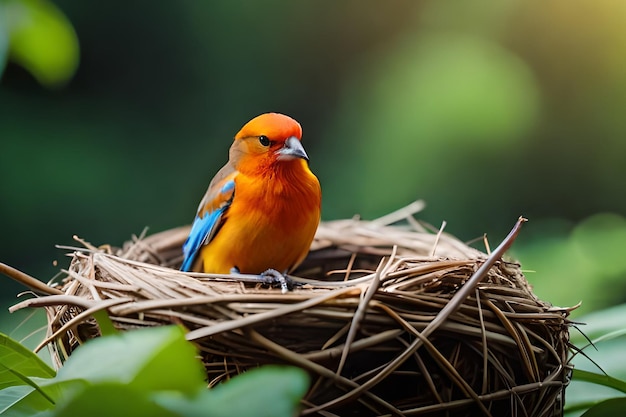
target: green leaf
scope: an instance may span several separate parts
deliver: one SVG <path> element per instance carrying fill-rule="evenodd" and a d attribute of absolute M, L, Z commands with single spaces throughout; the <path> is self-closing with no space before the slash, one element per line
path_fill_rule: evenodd
<path fill-rule="evenodd" d="M 7 416 L 32 416 L 37 412 L 41 412 L 52 409 L 59 398 L 71 398 L 75 393 L 79 392 L 86 387 L 89 383 L 80 380 L 57 382 L 52 379 L 41 380 L 35 379 L 38 384 L 37 388 L 30 386 L 17 386 L 6 388 L 0 392 L 0 415 Z"/>
<path fill-rule="evenodd" d="M 607 335 L 612 334 L 616 337 L 620 336 L 624 330 L 624 318 L 626 315 L 626 304 L 622 304 L 617 306 L 594 312 L 576 320 L 586 324 L 579 326 L 580 330 L 590 339 L 595 341 L 600 338 L 608 337 Z M 571 333 L 571 342 L 580 347 L 584 346 L 588 343 L 586 338 L 579 332 L 573 330 Z"/>
<path fill-rule="evenodd" d="M 102 336 L 114 335 L 119 333 L 115 327 L 107 312 L 105 311 L 97 311 L 92 314 L 98 324 Z"/>
<path fill-rule="evenodd" d="M 14 386 L 3 389 L 0 393 L 0 415 L 5 416 L 30 416 L 34 414 L 51 408 L 53 405 L 48 399 L 42 395 L 31 386 L 27 385 L 21 386 Z"/>
<path fill-rule="evenodd" d="M 0 333 L 0 389 L 17 385 L 30 385 L 29 377 L 53 378 L 56 372 L 46 364 L 34 353 L 9 337 Z"/>
<path fill-rule="evenodd" d="M 606 400 L 595 405 L 585 412 L 581 417 L 620 417 L 624 416 L 624 412 L 626 409 L 626 397 L 619 397 Z"/>
<path fill-rule="evenodd" d="M 0 415 L 31 415 L 35 412 L 47 409 L 54 404 L 54 398 L 43 389 L 39 383 L 51 380 L 56 373 L 47 365 L 34 353 L 4 334 L 0 334 Z"/>
<path fill-rule="evenodd" d="M 565 413 L 569 414 L 586 410 L 592 408 L 597 404 L 617 397 L 618 392 L 626 393 L 626 382 L 616 378 L 601 373 L 597 373 L 575 368 L 572 377 L 572 382 L 566 391 Z"/>
<path fill-rule="evenodd" d="M 71 78 L 77 69 L 79 58 L 79 46 L 76 34 L 70 23 L 60 10 L 53 4 L 44 0 L 9 0 L 4 2 L 5 23 L 8 27 L 9 41 L 9 59 L 27 70 L 43 85 L 49 87 L 61 86 Z"/>
<path fill-rule="evenodd" d="M 183 330 L 175 325 L 133 331 L 95 339 L 76 350 L 55 378 L 49 378 L 55 374 L 37 356 L 6 336 L 4 338 L 9 363 L 15 364 L 14 368 L 7 368 L 6 379 L 8 385 L 23 385 L 0 390 L 0 409 L 4 410 L 4 415 L 22 416 L 40 412 L 50 416 L 63 415 L 77 415 L 76 410 L 91 409 L 85 405 L 92 402 L 97 409 L 87 413 L 83 410 L 79 415 L 128 415 L 130 409 L 132 415 L 169 415 L 150 401 L 149 396 L 158 390 L 173 390 L 181 393 L 194 394 L 205 387 L 204 379 L 205 375 L 201 362 L 197 360 L 195 347 L 185 339 Z M 134 411 L 125 406 L 123 413 L 119 408 L 120 398 L 131 397 L 138 408 Z M 124 392 L 111 404 L 101 401 L 111 393 Z M 24 366 L 30 362 L 15 359 L 15 352 L 19 353 L 18 358 L 25 357 L 40 366 Z M 22 370 L 25 374 L 47 377 L 42 379 L 37 377 L 23 378 L 17 370 Z"/>
<path fill-rule="evenodd" d="M 587 371 L 580 369 L 573 369 L 573 380 L 582 381 L 588 382 L 609 387 L 622 392 L 622 393 L 626 393 L 626 382 L 610 376 L 603 374 L 596 373 Z"/>
<path fill-rule="evenodd" d="M 76 350 L 54 378 L 49 377 L 55 372 L 45 368 L 34 367 L 35 372 L 26 366 L 26 374 L 43 373 L 44 377 L 31 376 L 26 384 L 20 380 L 0 391 L 0 416 L 68 417 L 77 415 L 100 416 L 128 415 L 137 417 L 150 416 L 222 417 L 231 416 L 255 417 L 274 416 L 295 416 L 300 401 L 308 386 L 308 374 L 297 368 L 271 366 L 253 370 L 211 390 L 206 389 L 204 368 L 198 359 L 195 347 L 185 340 L 183 329 L 174 325 L 132 331 L 92 340 Z M 5 337 L 10 352 L 17 351 L 28 357 L 35 355 L 17 343 Z"/>
<path fill-rule="evenodd" d="M 594 404 L 604 400 L 614 398 L 621 393 L 626 393 L 626 363 L 623 359 L 626 346 L 626 336 L 623 323 L 623 318 L 626 313 L 626 305 L 621 305 L 592 313 L 579 320 L 589 324 L 579 327 L 594 341 L 594 346 L 588 346 L 588 342 L 580 333 L 571 330 L 571 339 L 574 344 L 581 348 L 585 347 L 583 354 L 576 354 L 572 361 L 574 365 L 573 380 L 566 392 L 566 409 L 571 410 L 583 410 L 589 408 L 589 403 Z M 609 372 L 612 376 L 606 376 L 602 370 Z"/>
<path fill-rule="evenodd" d="M 196 392 L 199 386 L 203 386 L 205 375 L 203 366 L 195 357 L 197 352 L 194 346 L 185 340 L 183 330 L 175 325 L 137 330 L 95 339 L 77 349 L 63 367 L 59 370 L 57 380 L 87 379 L 92 383 L 113 382 L 132 384 L 135 388 L 149 390 L 163 390 L 174 389 L 189 393 Z"/>
<path fill-rule="evenodd" d="M 118 416 L 149 417 L 155 416 L 164 417 L 176 417 L 180 414 L 168 410 L 156 404 L 150 399 L 147 391 L 117 383 L 104 383 L 88 387 L 78 395 L 71 398 L 65 402 L 60 402 L 57 407 L 41 416 L 58 417 L 73 417 L 77 416 L 104 417 Z"/>
<path fill-rule="evenodd" d="M 275 366 L 268 366 L 260 369 L 253 370 L 241 375 L 227 384 L 217 386 L 209 392 L 216 407 L 224 412 L 224 416 L 286 416 L 292 416 L 297 405 L 308 389 L 309 383 L 308 374 L 301 369 Z M 245 402 L 239 400 L 246 397 Z"/>
<path fill-rule="evenodd" d="M 307 373 L 299 368 L 275 366 L 266 366 L 245 373 L 234 378 L 228 382 L 217 386 L 210 390 L 201 390 L 195 398 L 189 399 L 167 393 L 155 397 L 155 401 L 165 407 L 188 417 L 229 417 L 233 416 L 244 417 L 290 417 L 296 414 L 300 400 L 308 390 L 309 380 Z"/>

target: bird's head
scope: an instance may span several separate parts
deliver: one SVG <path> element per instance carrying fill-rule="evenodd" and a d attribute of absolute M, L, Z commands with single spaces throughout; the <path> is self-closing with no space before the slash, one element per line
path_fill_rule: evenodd
<path fill-rule="evenodd" d="M 301 143 L 302 129 L 299 123 L 288 116 L 277 113 L 267 113 L 258 116 L 247 122 L 236 135 L 230 151 L 230 160 L 239 171 L 250 171 L 263 170 L 273 166 L 286 165 L 306 166 L 308 157 Z"/>

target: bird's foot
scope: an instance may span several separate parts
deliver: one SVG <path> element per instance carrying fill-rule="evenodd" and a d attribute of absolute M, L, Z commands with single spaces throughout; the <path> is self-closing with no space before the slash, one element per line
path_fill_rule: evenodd
<path fill-rule="evenodd" d="M 265 285 L 274 286 L 280 285 L 281 291 L 284 294 L 294 287 L 294 282 L 286 274 L 283 274 L 278 271 L 274 269 L 269 269 L 258 275 L 258 281 Z M 239 270 L 236 266 L 231 269 L 231 274 L 240 274 Z"/>
<path fill-rule="evenodd" d="M 276 285 L 280 285 L 281 289 L 281 293 L 285 294 L 293 287 L 293 283 L 286 274 L 283 274 L 274 269 L 269 269 L 264 271 L 260 276 L 265 284 L 272 286 Z"/>

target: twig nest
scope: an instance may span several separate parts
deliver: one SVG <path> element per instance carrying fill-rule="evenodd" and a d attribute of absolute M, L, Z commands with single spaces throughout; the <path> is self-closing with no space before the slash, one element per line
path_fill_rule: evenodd
<path fill-rule="evenodd" d="M 121 250 L 76 250 L 62 284 L 63 296 L 52 295 L 30 300 L 30 305 L 46 306 L 49 321 L 48 340 L 54 360 L 59 367 L 77 346 L 100 333 L 89 312 L 105 308 L 118 329 L 128 329 L 177 323 L 189 329 L 188 338 L 198 345 L 206 368 L 208 384 L 214 385 L 248 369 L 265 364 L 291 364 L 309 370 L 313 384 L 302 405 L 302 415 L 437 415 L 448 416 L 505 415 L 561 416 L 564 389 L 571 369 L 568 363 L 568 309 L 553 307 L 534 296 L 517 263 L 498 260 L 460 305 L 426 337 L 421 334 L 487 259 L 488 255 L 470 247 L 451 236 L 426 230 L 409 214 L 404 226 L 387 226 L 398 218 L 367 222 L 354 219 L 322 223 L 309 256 L 292 279 L 300 284 L 288 293 L 226 276 L 177 272 L 187 228 L 175 229 L 127 242 Z"/>

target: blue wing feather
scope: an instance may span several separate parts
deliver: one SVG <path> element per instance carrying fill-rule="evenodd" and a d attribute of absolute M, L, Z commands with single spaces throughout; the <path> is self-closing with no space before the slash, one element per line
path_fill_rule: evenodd
<path fill-rule="evenodd" d="M 203 217 L 196 216 L 191 231 L 186 241 L 183 246 L 184 260 L 180 270 L 186 272 L 190 271 L 194 261 L 201 247 L 205 242 L 213 229 L 217 226 L 218 222 L 226 208 L 226 206 L 207 214 Z"/>
<path fill-rule="evenodd" d="M 227 180 L 218 192 L 229 197 L 217 208 L 209 212 L 205 212 L 204 215 L 198 214 L 194 221 L 189 235 L 183 246 L 184 259 L 180 270 L 186 272 L 190 271 L 197 256 L 202 246 L 210 242 L 219 228 L 222 216 L 231 204 L 234 193 L 235 184 L 234 180 Z M 202 203 L 198 213 L 202 213 Z"/>

